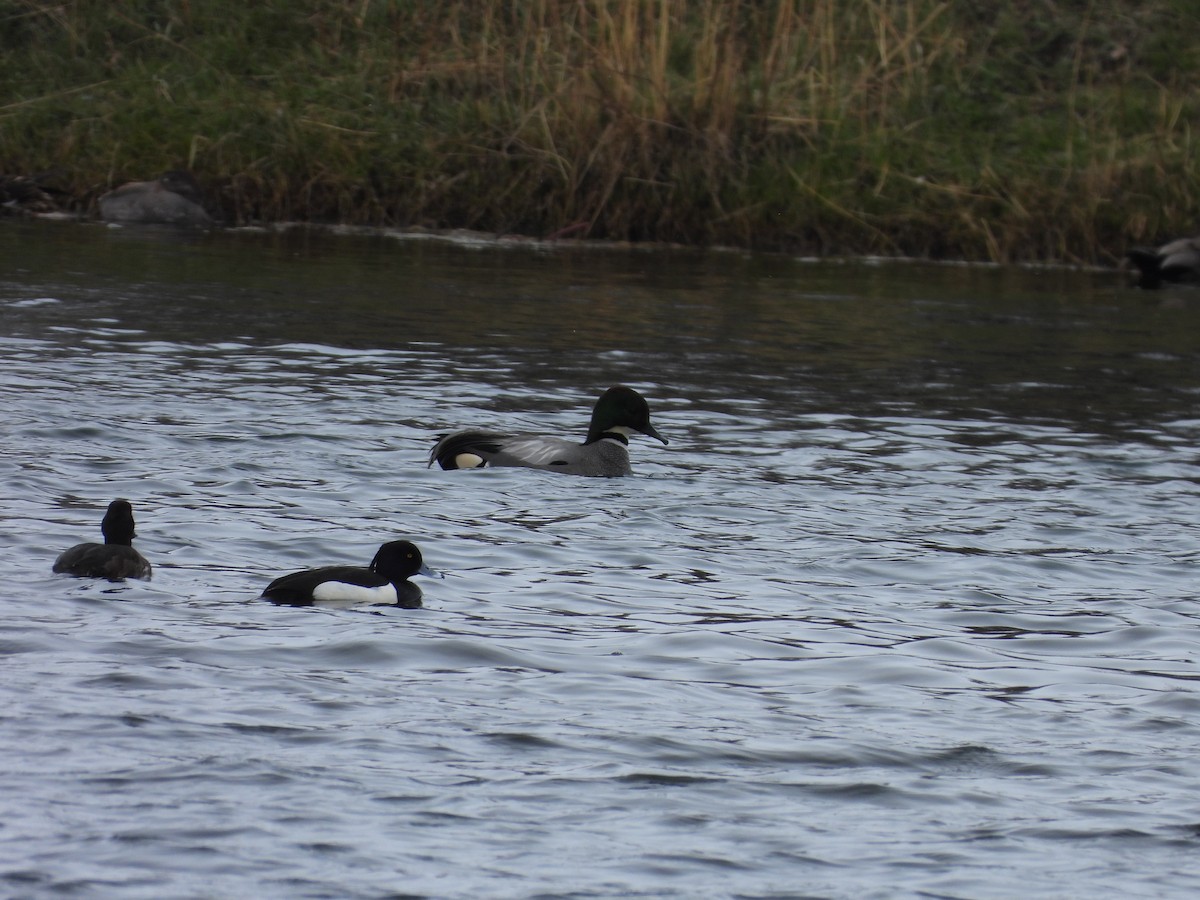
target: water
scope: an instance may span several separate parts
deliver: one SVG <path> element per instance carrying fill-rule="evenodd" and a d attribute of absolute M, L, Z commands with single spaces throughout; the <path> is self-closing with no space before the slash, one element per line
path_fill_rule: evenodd
<path fill-rule="evenodd" d="M 56 223 L 1 223 L 0 468 L 5 614 L 0 622 L 0 894 L 13 897 L 1183 897 L 1200 890 L 1200 714 L 1196 590 L 1200 293 L 1132 291 L 1114 274 L 821 264 L 723 254 L 560 251 L 349 236 L 225 234 L 186 238 Z M 594 396 L 619 381 L 642 389 L 669 447 L 633 440 L 634 478 L 596 481 L 515 470 L 448 473 L 424 468 L 432 436 L 456 425 L 502 425 L 581 435 Z M 424 580 L 424 609 L 284 609 L 254 600 L 273 576 L 317 564 L 367 562 L 384 539 L 412 537 L 445 580 Z M 56 553 L 97 536 L 105 504 L 117 495 L 132 499 L 153 582 L 110 585 L 51 575 Z"/>

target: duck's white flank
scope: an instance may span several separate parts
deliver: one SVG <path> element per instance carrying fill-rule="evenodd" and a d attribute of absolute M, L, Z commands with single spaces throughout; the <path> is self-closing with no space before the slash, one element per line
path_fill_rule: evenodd
<path fill-rule="evenodd" d="M 384 604 L 393 604 L 397 602 L 397 593 L 394 586 L 390 583 L 373 588 L 335 581 L 328 581 L 320 584 L 313 591 L 312 596 L 315 601 L 349 601 L 361 603 Z"/>

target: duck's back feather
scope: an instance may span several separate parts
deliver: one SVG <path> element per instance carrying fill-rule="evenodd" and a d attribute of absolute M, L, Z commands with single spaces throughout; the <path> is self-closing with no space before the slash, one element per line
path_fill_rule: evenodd
<path fill-rule="evenodd" d="M 56 560 L 52 568 L 55 573 L 68 574 L 80 577 L 94 577 L 117 581 L 128 578 L 149 579 L 152 573 L 151 565 L 140 553 L 131 546 L 115 544 L 84 543 L 70 548 L 62 553 Z"/>
<path fill-rule="evenodd" d="M 431 451 L 429 465 L 437 462 L 443 470 L 452 470 L 460 468 L 459 457 L 466 455 L 475 455 L 486 462 L 489 457 L 499 453 L 506 436 L 499 433 L 479 430 L 464 430 L 448 434 L 441 435 Z"/>

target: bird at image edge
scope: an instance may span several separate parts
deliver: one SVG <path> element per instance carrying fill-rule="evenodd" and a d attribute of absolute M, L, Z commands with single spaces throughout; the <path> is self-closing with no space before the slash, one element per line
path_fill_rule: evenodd
<path fill-rule="evenodd" d="M 1126 252 L 1127 258 L 1137 266 L 1139 273 L 1137 285 L 1144 288 L 1158 288 L 1164 283 L 1182 283 L 1200 281 L 1200 238 L 1182 238 L 1153 249 L 1133 248 Z"/>

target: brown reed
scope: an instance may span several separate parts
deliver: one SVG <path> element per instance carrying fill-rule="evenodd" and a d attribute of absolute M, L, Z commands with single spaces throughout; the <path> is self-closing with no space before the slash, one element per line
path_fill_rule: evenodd
<path fill-rule="evenodd" d="M 734 246 L 828 254 L 900 254 L 941 258 L 1112 262 L 1127 245 L 1194 230 L 1199 168 L 1192 137 L 1200 65 L 1200 12 L 1172 0 L 1031 0 L 988 6 L 919 0 L 528 0 L 261 0 L 61 2 L 0 2 L 0 174 L 52 172 L 85 213 L 98 193 L 119 181 L 185 165 L 197 172 L 214 210 L 230 223 L 292 219 Z"/>

